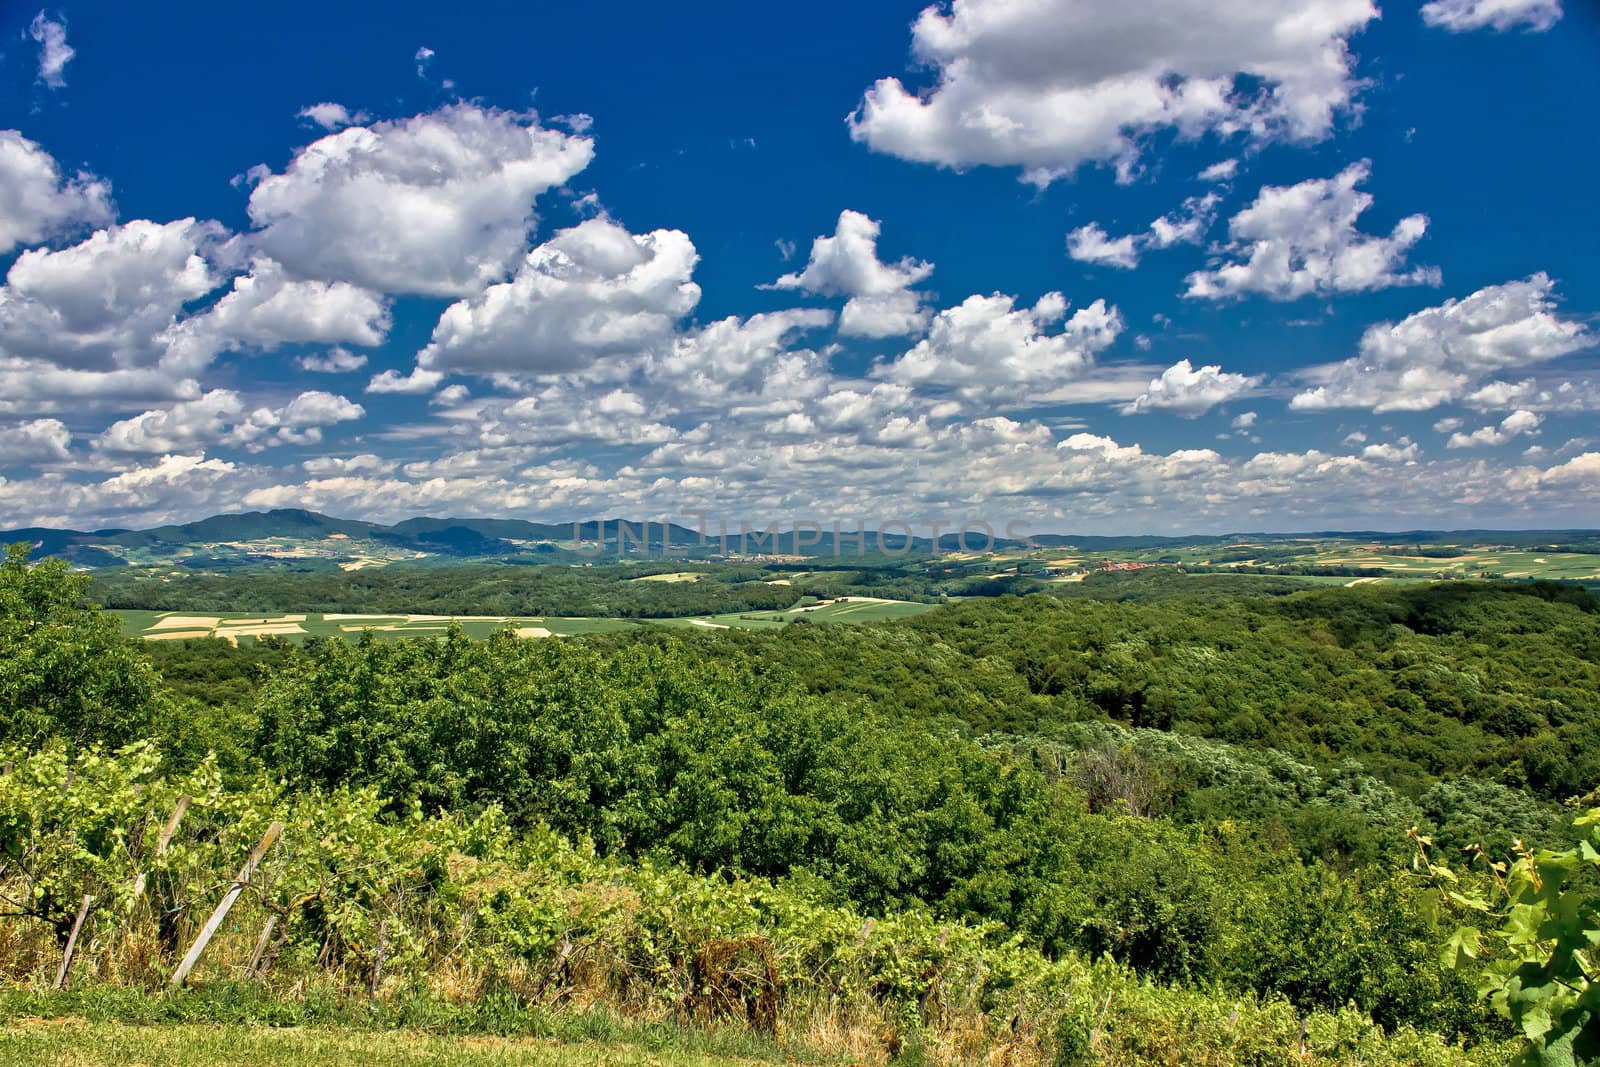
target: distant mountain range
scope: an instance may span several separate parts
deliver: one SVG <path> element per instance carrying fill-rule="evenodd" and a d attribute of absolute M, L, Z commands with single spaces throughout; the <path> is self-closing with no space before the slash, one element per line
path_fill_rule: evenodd
<path fill-rule="evenodd" d="M 38 556 L 58 556 L 85 567 L 168 563 L 185 567 L 210 568 L 292 563 L 356 568 L 410 559 L 504 559 L 510 562 L 574 561 L 669 554 L 703 558 L 730 555 L 856 556 L 862 553 L 929 554 L 985 548 L 986 534 L 974 527 L 961 544 L 953 531 L 937 538 L 910 536 L 901 526 L 881 534 L 845 526 L 838 530 L 730 530 L 725 534 L 651 520 L 604 519 L 555 524 L 513 519 L 416 517 L 390 525 L 333 517 L 300 508 L 212 516 L 190 523 L 139 530 L 111 529 L 88 531 L 35 527 L 0 532 L 0 543 L 30 543 Z M 1038 547 L 1083 552 L 1128 552 L 1238 543 L 1281 543 L 1323 538 L 1392 544 L 1490 544 L 1509 547 L 1546 548 L 1577 543 L 1600 549 L 1600 533 L 1588 530 L 1489 531 L 1412 531 L 1355 531 L 1284 534 L 1244 533 L 1213 536 L 1102 536 L 1033 533 L 1030 539 Z M 1024 540 L 996 537 L 993 548 L 1024 548 Z"/>

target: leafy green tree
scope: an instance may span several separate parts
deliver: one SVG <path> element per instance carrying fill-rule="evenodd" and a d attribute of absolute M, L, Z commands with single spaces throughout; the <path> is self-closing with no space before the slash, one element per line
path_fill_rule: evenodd
<path fill-rule="evenodd" d="M 150 735 L 161 708 L 159 677 L 146 659 L 120 635 L 116 619 L 83 602 L 89 579 L 71 572 L 65 562 L 54 558 L 30 563 L 28 545 L 10 545 L 0 566 L 0 743 L 36 744 L 49 737 L 59 737 L 76 746 L 95 742 L 115 747 Z"/>
<path fill-rule="evenodd" d="M 1517 1064 L 1523 1067 L 1573 1067 L 1600 1062 L 1600 948 L 1600 893 L 1595 886 L 1600 870 L 1600 809 L 1595 807 L 1573 821 L 1582 836 L 1575 847 L 1558 851 L 1530 848 L 1518 840 L 1511 864 L 1486 860 L 1488 884 L 1466 882 L 1445 864 L 1429 858 L 1430 839 L 1415 834 L 1419 864 L 1440 886 L 1440 900 L 1477 917 L 1477 924 L 1460 927 L 1442 953 L 1447 964 L 1463 970 L 1479 970 L 1479 991 L 1497 1012 L 1509 1019 L 1527 1039 Z"/>

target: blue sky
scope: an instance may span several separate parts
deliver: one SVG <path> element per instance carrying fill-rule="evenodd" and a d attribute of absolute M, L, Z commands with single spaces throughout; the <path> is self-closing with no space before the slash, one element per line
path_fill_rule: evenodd
<path fill-rule="evenodd" d="M 301 505 L 342 515 L 719 516 L 735 521 L 1021 521 L 1036 530 L 1116 531 L 1600 525 L 1600 269 L 1594 259 L 1600 21 L 1595 5 L 1549 0 L 1436 0 L 1421 7 L 1356 0 L 964 1 L 923 11 L 917 3 L 663 6 L 278 4 L 267 14 L 189 4 L 4 7 L 0 21 L 0 468 L 0 525 L 135 525 L 247 508 Z"/>

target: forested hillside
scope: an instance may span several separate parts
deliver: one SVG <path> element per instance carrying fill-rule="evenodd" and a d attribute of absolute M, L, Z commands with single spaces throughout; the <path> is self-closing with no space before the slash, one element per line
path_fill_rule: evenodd
<path fill-rule="evenodd" d="M 166 982 L 224 885 L 274 820 L 283 829 L 197 975 L 221 1015 L 321 991 L 299 1018 L 345 1019 L 354 1002 L 391 1017 L 452 1011 L 458 1027 L 504 1031 L 594 1005 L 621 1018 L 748 1030 L 834 1057 L 976 1063 L 998 1049 L 1017 1063 L 1503 1063 L 1526 1037 L 1593 1041 L 1593 1017 L 1564 991 L 1593 959 L 1562 954 L 1566 927 L 1541 928 L 1561 969 L 1537 1034 L 1514 1008 L 1479 995 L 1478 972 L 1528 949 L 1486 934 L 1451 941 L 1477 893 L 1493 919 L 1500 889 L 1461 848 L 1594 847 L 1573 820 L 1600 783 L 1600 607 L 1587 593 L 1563 586 L 1467 584 L 1295 591 L 1208 580 L 1116 594 L 977 598 L 898 623 L 698 632 L 658 629 L 576 639 L 311 640 L 305 647 L 176 641 L 147 651 L 115 638 L 115 624 L 83 603 L 85 579 L 14 553 L 0 572 L 0 740 L 11 770 L 0 778 L 0 878 L 18 913 L 5 920 L 0 967 L 14 998 L 50 982 L 76 921 L 97 931 L 72 967 L 84 989 Z M 1561 877 L 1542 875 L 1578 931 L 1594 920 L 1595 867 L 1573 851 Z M 183 794 L 186 811 L 166 847 L 156 842 Z M 1453 896 L 1440 896 L 1444 863 L 1455 864 Z M 30 1012 L 64 1002 L 29 993 Z"/>

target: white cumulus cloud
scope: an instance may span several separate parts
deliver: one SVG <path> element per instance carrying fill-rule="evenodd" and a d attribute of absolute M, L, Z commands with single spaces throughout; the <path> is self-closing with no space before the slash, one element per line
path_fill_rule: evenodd
<path fill-rule="evenodd" d="M 926 279 L 934 269 L 933 264 L 906 257 L 893 264 L 881 262 L 876 251 L 881 228 L 880 223 L 857 211 L 845 210 L 840 214 L 834 235 L 815 237 L 806 266 L 800 271 L 784 275 L 771 285 L 776 289 L 798 289 L 820 295 L 866 296 L 887 294 L 905 289 Z"/>
<path fill-rule="evenodd" d="M 1195 368 L 1187 358 L 1167 368 L 1159 377 L 1152 380 L 1144 393 L 1122 408 L 1124 415 L 1157 410 L 1171 410 L 1188 417 L 1195 417 L 1226 401 L 1248 393 L 1261 383 L 1262 377 L 1224 372 L 1218 364 Z M 1246 428 L 1254 421 L 1253 417 L 1239 428 Z"/>
<path fill-rule="evenodd" d="M 1075 260 L 1109 265 L 1129 269 L 1136 267 L 1143 251 L 1150 249 L 1163 249 L 1179 244 L 1199 244 L 1212 223 L 1220 196 L 1214 192 L 1202 196 L 1188 197 L 1176 211 L 1152 221 L 1145 232 L 1112 238 L 1096 223 L 1089 223 L 1070 232 L 1068 236 L 1068 254 Z"/>
<path fill-rule="evenodd" d="M 1068 236 L 1068 254 L 1074 260 L 1131 269 L 1138 265 L 1139 253 L 1134 234 L 1113 238 L 1098 224 L 1092 222 L 1071 231 Z"/>
<path fill-rule="evenodd" d="M 353 353 L 342 347 L 335 347 L 325 353 L 302 355 L 296 359 L 296 364 L 303 370 L 313 373 L 344 373 L 358 370 L 366 366 L 369 358 L 363 354 Z"/>
<path fill-rule="evenodd" d="M 1115 161 L 1125 174 L 1135 168 L 1143 137 L 1169 129 L 1184 137 L 1242 132 L 1255 139 L 1321 140 L 1331 132 L 1336 114 L 1350 107 L 1358 85 L 1347 40 L 1378 15 L 1370 0 L 1285 0 L 1218 4 L 1213 0 L 1157 0 L 1133 4 L 1110 0 L 955 0 L 949 7 L 929 6 L 913 24 L 914 59 L 937 72 L 935 85 L 919 93 L 892 76 L 874 83 L 848 121 L 853 138 L 900 158 L 960 168 L 973 165 L 1020 166 L 1025 180 L 1042 185 L 1071 173 L 1085 162 Z"/>
<path fill-rule="evenodd" d="M 874 375 L 901 384 L 954 390 L 969 398 L 1024 402 L 1082 375 L 1099 352 L 1110 346 L 1124 328 L 1120 313 L 1100 299 L 1076 312 L 1056 332 L 1046 332 L 1065 317 L 1067 304 L 1061 293 L 1048 293 L 1032 307 L 1016 307 L 1014 297 L 997 293 L 989 296 L 973 295 L 957 306 L 940 311 L 932 320 L 927 337 L 893 361 L 874 368 Z"/>
<path fill-rule="evenodd" d="M 84 172 L 66 178 L 56 160 L 44 149 L 15 130 L 0 130 L 0 256 L 19 246 L 34 245 L 82 227 L 99 227 L 110 223 L 114 217 L 109 183 Z"/>
<path fill-rule="evenodd" d="M 7 426 L 0 426 L 0 467 L 15 467 L 64 460 L 68 458 L 72 435 L 67 426 L 58 419 L 46 418 L 27 421 Z"/>
<path fill-rule="evenodd" d="M 1264 186 L 1255 202 L 1230 219 L 1226 262 L 1188 275 L 1186 297 L 1216 300 L 1256 293 L 1277 300 L 1292 300 L 1311 295 L 1369 291 L 1402 285 L 1439 284 L 1439 271 L 1431 266 L 1405 270 L 1405 255 L 1425 234 L 1428 223 L 1425 215 L 1415 214 L 1402 219 L 1387 237 L 1361 233 L 1357 227 L 1359 217 L 1373 204 L 1372 195 L 1357 188 L 1370 176 L 1370 163 L 1361 160 L 1329 179 L 1312 179 L 1287 187 Z"/>
<path fill-rule="evenodd" d="M 264 175 L 251 192 L 248 208 L 256 243 L 296 277 L 348 283 L 380 292 L 464 296 L 502 278 L 523 254 L 538 195 L 567 181 L 589 163 L 594 149 L 590 140 L 541 127 L 533 115 L 457 103 L 431 113 L 343 129 L 300 149 L 283 174 Z"/>
<path fill-rule="evenodd" d="M 280 444 L 311 444 L 320 441 L 322 427 L 361 418 L 365 412 L 362 406 L 337 395 L 319 391 L 305 391 L 277 408 L 266 406 L 250 407 L 243 396 L 234 390 L 215 389 L 189 401 L 180 402 L 163 409 L 153 409 L 112 424 L 92 442 L 97 451 L 127 454 L 163 454 L 221 444 L 242 446 L 254 452 Z"/>
<path fill-rule="evenodd" d="M 372 117 L 363 111 L 352 111 L 344 105 L 333 102 L 322 102 L 304 107 L 297 115 L 331 132 L 350 126 L 364 124 Z"/>
<path fill-rule="evenodd" d="M 206 256 L 223 235 L 215 224 L 186 219 L 162 225 L 140 219 L 99 231 L 77 245 L 55 251 L 37 249 L 22 253 L 8 271 L 5 288 L 0 288 L 0 353 L 18 359 L 42 361 L 74 369 L 103 370 L 152 367 L 166 360 L 183 305 L 210 293 L 221 281 Z"/>
<path fill-rule="evenodd" d="M 1580 323 L 1557 315 L 1553 280 L 1541 272 L 1527 279 L 1483 288 L 1467 297 L 1417 312 L 1399 322 L 1374 325 L 1364 333 L 1357 357 L 1313 371 L 1321 383 L 1294 396 L 1290 406 L 1303 410 L 1343 407 L 1368 408 L 1378 412 L 1427 410 L 1463 397 L 1474 384 L 1501 371 L 1547 362 L 1595 344 L 1595 337 Z"/>
<path fill-rule="evenodd" d="M 513 278 L 446 308 L 434 330 L 431 342 L 418 356 L 418 367 L 437 372 L 546 374 L 583 368 L 602 358 L 647 351 L 669 342 L 677 322 L 697 305 L 701 289 L 690 279 L 699 257 L 687 235 L 674 229 L 635 235 L 608 219 L 594 218 L 559 233 L 529 253 Z"/>
<path fill-rule="evenodd" d="M 1511 413 L 1497 425 L 1483 427 L 1469 434 L 1458 432 L 1452 434 L 1447 443 L 1447 447 L 1452 449 L 1497 446 L 1502 445 L 1517 437 L 1536 433 L 1543 420 L 1539 414 L 1525 410 L 1518 410 Z"/>
<path fill-rule="evenodd" d="M 834 234 L 816 237 L 804 269 L 784 275 L 766 288 L 803 291 L 817 295 L 850 297 L 840 317 L 839 332 L 845 336 L 881 338 L 919 333 L 927 324 L 931 314 L 911 287 L 928 278 L 935 265 L 908 256 L 890 264 L 879 259 L 877 247 L 882 225 L 861 212 L 846 209 L 839 216 Z"/>
<path fill-rule="evenodd" d="M 247 345 L 268 349 L 288 343 L 348 343 L 366 346 L 382 344 L 390 324 L 389 310 L 380 295 L 347 283 L 288 279 L 279 264 L 269 259 L 256 259 L 248 273 L 235 277 L 231 290 L 219 300 L 209 313 L 194 322 L 216 332 L 222 343 Z"/>

